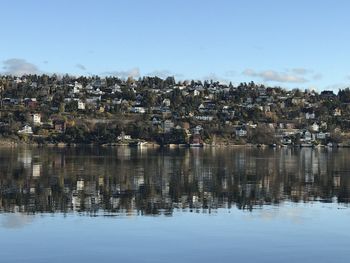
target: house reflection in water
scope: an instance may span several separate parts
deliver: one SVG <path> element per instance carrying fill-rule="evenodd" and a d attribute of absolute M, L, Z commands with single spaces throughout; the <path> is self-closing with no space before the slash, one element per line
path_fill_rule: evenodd
<path fill-rule="evenodd" d="M 163 214 L 170 215 L 175 211 L 188 211 L 209 212 L 219 208 L 229 208 L 234 207 L 250 210 L 266 205 L 277 205 L 281 202 L 289 201 L 296 202 L 305 202 L 317 200 L 327 202 L 334 200 L 345 204 L 349 203 L 350 189 L 350 163 L 347 158 L 350 150 L 342 149 L 329 151 L 325 149 L 247 149 L 175 149 L 171 150 L 126 148 L 115 148 L 19 149 L 1 149 L 0 166 L 0 211 L 19 211 L 28 213 L 55 212 L 81 212 L 94 214 L 101 213 L 132 215 Z"/>
<path fill-rule="evenodd" d="M 40 177 L 41 173 L 41 164 L 33 164 L 32 167 L 32 176 L 35 178 Z"/>

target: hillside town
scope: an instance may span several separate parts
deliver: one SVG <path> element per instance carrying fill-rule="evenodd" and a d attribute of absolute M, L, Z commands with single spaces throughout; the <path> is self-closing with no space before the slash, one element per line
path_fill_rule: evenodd
<path fill-rule="evenodd" d="M 350 146 L 350 92 L 348 88 L 334 92 L 330 90 L 321 91 L 293 89 L 289 90 L 278 87 L 270 87 L 255 83 L 225 84 L 215 81 L 176 81 L 174 77 L 163 78 L 151 77 L 121 79 L 116 77 L 86 77 L 60 76 L 55 75 L 26 75 L 21 77 L 7 76 L 0 76 L 0 127 L 1 141 L 14 143 L 55 144 L 73 145 L 78 144 L 121 145 L 140 145 L 145 144 L 165 146 L 216 146 L 220 145 L 297 146 L 307 147 L 326 146 Z"/>

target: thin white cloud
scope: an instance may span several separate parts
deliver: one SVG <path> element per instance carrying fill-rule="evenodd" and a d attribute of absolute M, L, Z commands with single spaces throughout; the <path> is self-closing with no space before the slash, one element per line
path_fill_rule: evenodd
<path fill-rule="evenodd" d="M 86 69 L 87 68 L 83 65 L 78 63 L 77 65 L 76 63 L 76 67 L 81 70 L 85 71 Z"/>
<path fill-rule="evenodd" d="M 292 83 L 304 83 L 308 81 L 307 79 L 297 74 L 293 74 L 284 72 L 279 72 L 272 70 L 267 70 L 258 72 L 252 69 L 245 69 L 242 74 L 247 76 L 259 78 L 267 82 L 271 82 Z"/>
<path fill-rule="evenodd" d="M 151 72 L 145 75 L 150 76 L 154 76 L 164 79 L 170 76 L 173 76 L 178 78 L 182 78 L 183 76 L 183 74 L 180 74 L 172 72 L 169 70 L 156 70 L 152 72 Z"/>
<path fill-rule="evenodd" d="M 317 86 L 313 85 L 311 85 L 306 88 L 310 91 L 318 91 L 319 90 Z"/>
<path fill-rule="evenodd" d="M 228 71 L 226 71 L 225 74 L 225 76 L 230 77 L 232 77 L 236 75 L 236 72 L 232 70 Z"/>
<path fill-rule="evenodd" d="M 207 75 L 203 76 L 202 80 L 204 81 L 207 80 L 217 81 L 223 84 L 227 84 L 231 81 L 218 75 L 214 73 L 210 73 Z"/>
<path fill-rule="evenodd" d="M 324 76 L 320 73 L 316 73 L 318 74 L 315 74 L 312 76 L 313 80 L 321 80 L 323 77 Z"/>
<path fill-rule="evenodd" d="M 124 79 L 129 77 L 136 78 L 140 77 L 140 72 L 139 68 L 132 68 L 132 69 L 124 71 L 110 71 L 104 72 L 103 76 L 104 75 L 108 75 L 115 76 L 120 78 L 124 78 Z"/>
<path fill-rule="evenodd" d="M 4 61 L 3 62 L 3 74 L 8 75 L 20 76 L 28 74 L 40 74 L 42 73 L 36 65 L 27 61 L 24 59 L 15 58 L 11 58 Z"/>
<path fill-rule="evenodd" d="M 252 46 L 252 48 L 258 51 L 263 51 L 264 49 L 264 47 L 259 45 L 256 45 Z"/>
<path fill-rule="evenodd" d="M 293 74 L 301 75 L 305 75 L 312 72 L 313 71 L 305 68 L 294 68 L 290 70 L 292 71 L 291 72 L 295 73 Z"/>
<path fill-rule="evenodd" d="M 244 75 L 251 76 L 255 76 L 257 73 L 252 69 L 246 69 L 241 73 Z"/>

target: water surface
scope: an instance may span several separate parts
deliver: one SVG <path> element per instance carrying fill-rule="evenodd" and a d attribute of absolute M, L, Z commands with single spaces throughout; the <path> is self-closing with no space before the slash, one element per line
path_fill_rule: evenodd
<path fill-rule="evenodd" d="M 170 150 L 127 148 L 26 148 L 0 149 L 0 262 L 216 262 L 350 262 L 350 211 L 349 207 L 350 187 L 350 150 L 344 149 L 206 149 L 180 149 Z"/>

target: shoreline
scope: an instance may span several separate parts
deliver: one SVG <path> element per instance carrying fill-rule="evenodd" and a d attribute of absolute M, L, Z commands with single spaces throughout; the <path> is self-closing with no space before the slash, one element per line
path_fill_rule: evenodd
<path fill-rule="evenodd" d="M 85 144 L 79 143 L 43 143 L 27 142 L 7 140 L 0 140 L 0 147 L 23 147 L 27 146 L 34 147 L 62 148 L 89 147 L 117 148 L 118 147 L 143 148 L 163 148 L 172 149 L 195 148 L 257 148 L 264 149 L 268 148 L 272 149 L 289 148 L 309 148 L 313 149 L 326 148 L 332 149 L 333 148 L 350 148 L 350 145 L 339 144 L 335 144 L 331 146 L 327 145 L 276 145 L 254 144 L 235 144 L 231 143 L 213 144 L 192 145 L 188 144 L 171 144 L 161 145 L 157 143 L 153 142 L 146 142 L 140 145 L 133 145 L 126 143 L 109 143 L 105 144 L 89 143 Z"/>

